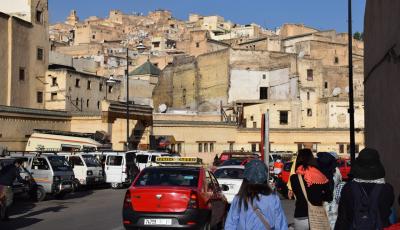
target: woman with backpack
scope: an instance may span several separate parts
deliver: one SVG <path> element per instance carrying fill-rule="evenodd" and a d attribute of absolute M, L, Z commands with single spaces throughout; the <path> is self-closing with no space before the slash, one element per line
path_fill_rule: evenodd
<path fill-rule="evenodd" d="M 287 230 L 288 226 L 287 221 L 278 196 L 274 193 L 272 191 L 268 184 L 268 169 L 265 164 L 265 163 L 259 160 L 252 160 L 245 165 L 244 176 L 243 182 L 239 191 L 233 200 L 229 211 L 225 225 L 225 229 L 230 230 L 247 230 L 245 229 L 254 230 Z"/>
<path fill-rule="evenodd" d="M 315 206 L 322 206 L 324 201 L 332 202 L 333 196 L 327 177 L 318 169 L 317 162 L 313 155 L 312 151 L 309 149 L 303 149 L 299 151 L 296 162 L 296 173 L 290 177 L 290 180 L 293 192 L 296 198 L 294 218 L 294 230 L 309 230 L 308 209 L 308 202 Z M 306 194 L 303 193 L 302 183 Z"/>
<path fill-rule="evenodd" d="M 367 148 L 362 150 L 352 166 L 350 173 L 353 180 L 349 182 L 343 187 L 339 204 L 338 215 L 335 227 L 336 230 L 349 229 L 371 230 L 382 229 L 389 226 L 389 217 L 391 213 L 391 209 L 394 199 L 393 187 L 389 184 L 385 182 L 385 170 L 380 160 L 378 150 Z"/>

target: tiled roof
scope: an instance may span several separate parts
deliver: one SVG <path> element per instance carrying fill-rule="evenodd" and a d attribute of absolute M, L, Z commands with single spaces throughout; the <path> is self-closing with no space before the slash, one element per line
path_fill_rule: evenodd
<path fill-rule="evenodd" d="M 135 75 L 154 75 L 159 76 L 161 72 L 161 70 L 150 62 L 149 60 L 142 65 L 137 68 L 129 74 L 130 76 Z"/>

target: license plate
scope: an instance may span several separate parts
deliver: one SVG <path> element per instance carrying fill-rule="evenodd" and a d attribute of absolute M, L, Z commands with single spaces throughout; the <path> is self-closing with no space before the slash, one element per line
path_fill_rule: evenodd
<path fill-rule="evenodd" d="M 172 220 L 170 219 L 145 219 L 144 221 L 144 225 L 172 225 Z"/>

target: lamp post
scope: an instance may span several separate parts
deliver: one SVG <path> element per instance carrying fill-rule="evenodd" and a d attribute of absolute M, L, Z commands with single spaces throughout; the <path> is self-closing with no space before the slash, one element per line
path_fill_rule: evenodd
<path fill-rule="evenodd" d="M 127 60 L 126 69 L 126 122 L 127 127 L 126 146 L 126 150 L 129 151 L 129 141 L 130 137 L 129 122 L 130 115 L 129 108 L 129 51 L 128 44 L 127 42 L 126 51 L 126 62 Z"/>
<path fill-rule="evenodd" d="M 353 164 L 355 160 L 355 135 L 354 114 L 354 102 L 353 81 L 353 62 L 352 57 L 353 52 L 352 47 L 353 40 L 352 29 L 352 0 L 348 0 L 348 45 L 349 77 L 349 107 L 348 114 L 349 112 L 350 134 L 350 150 L 351 162 L 353 166 Z"/>

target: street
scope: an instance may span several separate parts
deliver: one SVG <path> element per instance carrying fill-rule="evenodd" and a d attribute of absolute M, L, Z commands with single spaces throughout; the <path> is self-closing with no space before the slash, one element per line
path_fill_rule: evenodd
<path fill-rule="evenodd" d="M 109 189 L 97 189 L 93 190 L 84 191 L 69 195 L 64 200 L 55 200 L 50 197 L 48 200 L 38 203 L 34 203 L 26 201 L 17 201 L 13 206 L 11 212 L 11 220 L 8 222 L 0 222 L 0 229 L 15 230 L 13 229 L 46 230 L 56 229 L 59 230 L 68 230 L 75 229 L 83 230 L 87 229 L 106 230 L 122 230 L 121 207 L 126 189 L 115 190 Z M 282 204 L 288 219 L 288 223 L 293 223 L 293 219 L 294 201 L 282 200 Z"/>

